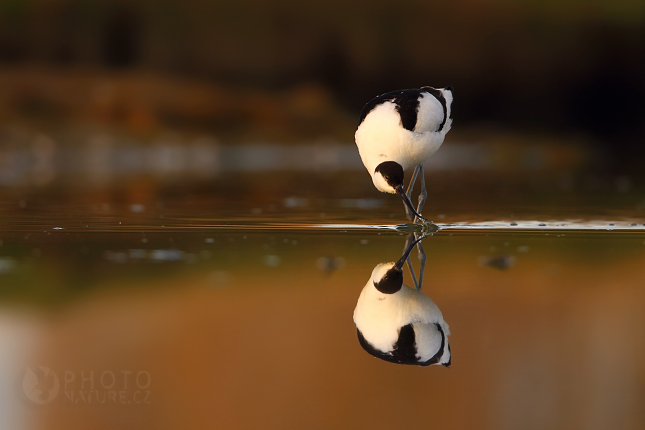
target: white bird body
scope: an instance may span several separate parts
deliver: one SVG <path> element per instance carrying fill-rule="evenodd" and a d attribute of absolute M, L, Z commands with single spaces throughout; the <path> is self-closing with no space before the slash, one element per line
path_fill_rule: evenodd
<path fill-rule="evenodd" d="M 451 127 L 452 121 L 451 116 L 452 89 L 435 89 L 428 86 L 420 89 L 400 90 L 378 96 L 367 104 L 363 109 L 359 126 L 355 134 L 355 140 L 363 163 L 372 177 L 375 186 L 382 192 L 396 193 L 395 186 L 387 181 L 377 172 L 377 168 L 381 163 L 389 161 L 397 163 L 405 170 L 421 164 L 438 150 Z"/>
<path fill-rule="evenodd" d="M 367 170 L 373 174 L 377 166 L 384 161 L 396 161 L 406 170 L 423 162 L 436 152 L 444 141 L 445 134 L 449 131 L 452 120 L 447 121 L 442 131 L 434 131 L 432 126 L 441 123 L 441 118 L 437 118 L 437 113 L 442 113 L 440 103 L 432 96 L 425 93 L 421 97 L 417 127 L 412 131 L 401 127 L 401 121 L 394 102 L 388 101 L 383 103 L 376 107 L 368 114 L 355 133 L 355 138 L 361 159 Z"/>
<path fill-rule="evenodd" d="M 382 279 L 388 270 L 392 270 L 396 263 L 380 263 L 374 270 L 370 279 L 362 290 L 354 312 L 354 319 L 362 346 L 372 354 L 385 360 L 405 364 L 414 364 L 425 365 L 436 364 L 449 365 L 451 355 L 447 337 L 450 333 L 448 324 L 444 321 L 442 313 L 434 302 L 420 291 L 402 284 L 399 290 L 393 293 L 384 293 L 378 290 L 375 283 Z M 401 340 L 404 336 L 403 330 L 408 327 L 407 340 Z M 402 343 L 408 342 L 407 346 Z M 365 340 L 368 345 L 363 344 Z"/>

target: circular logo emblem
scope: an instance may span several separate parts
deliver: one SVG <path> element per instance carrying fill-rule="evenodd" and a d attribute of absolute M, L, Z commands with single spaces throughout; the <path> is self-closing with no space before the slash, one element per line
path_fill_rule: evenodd
<path fill-rule="evenodd" d="M 51 403 L 58 395 L 60 386 L 58 376 L 50 369 L 40 365 L 39 367 L 27 368 L 23 377 L 22 386 L 25 396 L 32 402 L 36 404 L 43 405 Z"/>

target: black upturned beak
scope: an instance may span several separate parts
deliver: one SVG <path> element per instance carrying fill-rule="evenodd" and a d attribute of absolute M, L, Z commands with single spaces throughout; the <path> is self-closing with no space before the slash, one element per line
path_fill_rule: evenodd
<path fill-rule="evenodd" d="M 427 236 L 421 236 L 416 240 L 409 244 L 408 246 L 399 260 L 395 263 L 395 267 L 399 269 L 403 269 L 402 268 L 410 254 L 418 242 L 419 242 L 425 238 Z"/>
<path fill-rule="evenodd" d="M 408 197 L 403 189 L 403 188 L 402 184 L 395 189 L 397 193 L 402 198 L 404 203 L 411 211 L 414 215 L 425 222 L 427 220 L 419 214 L 418 214 L 409 198 Z"/>

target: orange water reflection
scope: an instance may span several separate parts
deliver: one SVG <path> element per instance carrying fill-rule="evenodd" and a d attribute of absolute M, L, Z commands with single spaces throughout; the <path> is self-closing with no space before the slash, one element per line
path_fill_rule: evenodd
<path fill-rule="evenodd" d="M 151 377 L 149 404 L 70 403 L 62 397 L 31 415 L 38 429 L 133 428 L 326 428 L 442 426 L 456 428 L 636 428 L 644 426 L 645 318 L 641 310 L 645 301 L 645 246 L 642 238 L 612 239 L 608 236 L 515 236 L 448 235 L 441 232 L 424 242 L 429 259 L 424 289 L 450 319 L 452 367 L 398 366 L 370 357 L 358 346 L 352 316 L 357 296 L 376 263 L 400 252 L 401 237 L 360 237 L 355 235 L 301 236 L 285 233 L 262 236 L 237 251 L 240 257 L 160 277 L 98 281 L 96 291 L 47 313 L 34 361 L 60 372 L 101 371 L 147 371 Z M 516 263 L 505 271 L 478 264 L 478 256 L 502 252 L 515 255 Z M 322 254 L 344 257 L 348 264 L 329 274 L 315 266 Z M 213 248 L 213 257 L 216 261 L 226 249 Z M 67 390 L 81 390 L 78 378 Z M 268 265 L 265 255 L 280 256 Z"/>

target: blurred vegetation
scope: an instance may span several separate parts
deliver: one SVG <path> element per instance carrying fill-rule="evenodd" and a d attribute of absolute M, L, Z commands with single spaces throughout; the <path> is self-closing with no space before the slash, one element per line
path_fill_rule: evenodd
<path fill-rule="evenodd" d="M 645 7 L 642 1 L 536 1 L 512 2 L 507 0 L 432 2 L 417 0 L 388 1 L 378 0 L 297 2 L 292 0 L 157 0 L 108 1 L 104 0 L 1 0 L 0 5 L 0 60 L 4 100 L 0 100 L 0 119 L 18 120 L 11 116 L 79 117 L 86 122 L 87 104 L 108 105 L 88 110 L 90 114 L 145 132 L 157 125 L 181 125 L 227 131 L 246 130 L 262 123 L 255 134 L 284 140 L 328 132 L 351 139 L 354 115 L 368 99 L 389 89 L 426 85 L 456 87 L 455 117 L 460 129 L 484 124 L 529 133 L 574 133 L 604 144 L 620 160 L 640 165 L 645 131 Z M 24 83 L 16 95 L 20 81 L 40 82 L 34 90 Z M 82 86 L 83 78 L 96 84 Z M 294 127 L 301 132 L 280 132 Z"/>

